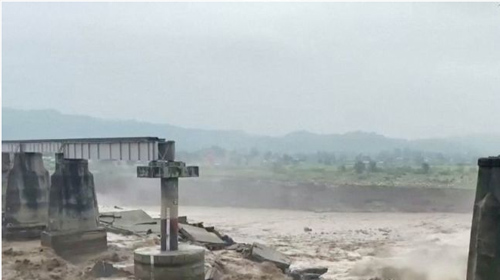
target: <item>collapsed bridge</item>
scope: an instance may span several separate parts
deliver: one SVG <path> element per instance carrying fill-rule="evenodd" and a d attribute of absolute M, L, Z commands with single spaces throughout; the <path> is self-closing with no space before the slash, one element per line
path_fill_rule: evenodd
<path fill-rule="evenodd" d="M 5 207 L 3 236 L 8 240 L 40 238 L 42 246 L 51 247 L 58 254 L 66 258 L 100 252 L 107 249 L 107 232 L 99 223 L 99 213 L 93 177 L 88 168 L 88 160 L 116 160 L 120 161 L 149 162 L 148 165 L 137 167 L 137 176 L 141 178 L 159 178 L 161 182 L 161 244 L 159 248 L 146 248 L 135 253 L 136 265 L 136 276 L 140 279 L 160 278 L 167 276 L 171 279 L 201 279 L 204 274 L 204 250 L 191 246 L 178 246 L 178 179 L 184 177 L 199 177 L 199 169 L 195 166 L 188 166 L 183 162 L 175 161 L 175 142 L 155 137 L 135 137 L 131 138 L 90 138 L 68 139 L 18 140 L 2 141 L 2 187 Z M 51 177 L 43 164 L 42 154 L 56 154 L 56 169 Z M 184 263 L 187 255 L 195 258 L 195 262 Z"/>

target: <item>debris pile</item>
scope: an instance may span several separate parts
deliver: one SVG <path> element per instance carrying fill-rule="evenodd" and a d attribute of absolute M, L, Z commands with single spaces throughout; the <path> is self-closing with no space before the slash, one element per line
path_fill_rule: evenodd
<path fill-rule="evenodd" d="M 101 213 L 99 219 L 101 224 L 106 227 L 109 232 L 126 235 L 132 235 L 143 236 L 151 234 L 160 235 L 160 223 L 158 219 L 154 219 L 142 210 L 131 210 L 127 211 L 121 211 Z M 219 250 L 234 244 L 234 241 L 226 235 L 222 235 L 213 227 L 204 227 L 202 223 L 187 223 L 187 217 L 179 217 L 179 234 L 181 241 L 190 242 L 190 243 L 203 246 L 210 250 Z"/>
<path fill-rule="evenodd" d="M 107 231 L 118 234 L 129 235 L 136 235 L 141 236 L 154 233 L 160 235 L 160 229 L 158 221 L 154 219 L 142 210 L 130 210 L 128 211 L 106 212 L 100 214 L 99 219 L 101 224 L 106 227 Z"/>
<path fill-rule="evenodd" d="M 230 237 L 221 233 L 211 226 L 204 226 L 202 222 L 189 223 L 186 216 L 179 216 L 179 238 L 181 242 L 185 242 L 205 247 L 211 252 L 223 251 L 217 257 L 211 258 L 207 258 L 205 271 L 206 273 L 205 280 L 217 280 L 226 279 L 226 274 L 233 270 L 227 263 L 228 259 L 232 261 L 239 258 L 242 261 L 255 263 L 256 270 L 269 270 L 270 273 L 275 275 L 272 279 L 276 278 L 276 273 L 282 274 L 283 279 L 304 280 L 320 279 L 321 275 L 325 274 L 328 269 L 324 267 L 316 267 L 312 268 L 291 270 L 290 266 L 292 262 L 290 258 L 274 249 L 261 243 L 246 244 L 242 243 L 237 243 Z M 119 234 L 127 235 L 146 236 L 152 234 L 158 236 L 160 235 L 160 223 L 159 219 L 154 219 L 142 210 L 125 210 L 123 211 L 108 212 L 100 214 L 100 221 L 102 225 L 106 227 L 108 231 Z M 94 277 L 110 277 L 106 275 L 116 275 L 116 270 L 113 265 L 107 262 L 102 261 L 95 264 L 92 273 Z M 313 231 L 310 229 L 305 227 L 305 231 Z M 114 208 L 121 210 L 117 207 Z"/>
<path fill-rule="evenodd" d="M 269 262 L 274 264 L 284 272 L 290 267 L 291 261 L 288 257 L 277 251 L 267 246 L 258 243 L 254 243 L 251 247 L 250 251 L 249 258 L 258 262 Z"/>

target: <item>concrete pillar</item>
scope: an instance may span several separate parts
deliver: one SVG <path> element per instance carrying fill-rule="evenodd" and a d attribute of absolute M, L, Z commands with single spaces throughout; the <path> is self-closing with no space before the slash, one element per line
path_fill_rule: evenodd
<path fill-rule="evenodd" d="M 2 212 L 6 211 L 5 210 L 5 204 L 6 200 L 5 199 L 6 195 L 6 191 L 8 180 L 8 176 L 9 172 L 11 169 L 11 158 L 9 153 L 2 153 Z"/>
<path fill-rule="evenodd" d="M 147 178 L 160 178 L 161 182 L 161 241 L 159 246 L 137 249 L 134 253 L 134 259 L 135 275 L 136 279 L 150 280 L 157 279 L 182 280 L 201 280 L 205 279 L 204 266 L 204 258 L 205 250 L 201 247 L 178 243 L 178 181 L 179 177 L 199 177 L 199 172 L 198 167 L 186 167 L 185 163 L 175 161 L 175 141 L 158 142 L 158 152 L 159 160 L 150 162 L 149 166 L 137 167 L 138 177 Z"/>
<path fill-rule="evenodd" d="M 467 277 L 467 280 L 500 280 L 500 157 L 492 157 L 488 158 L 481 158 L 478 162 L 479 168 L 478 179 L 471 232 Z"/>
<path fill-rule="evenodd" d="M 55 173 L 50 177 L 52 181 L 49 198 L 49 216 L 47 230 L 42 233 L 42 246 L 52 247 L 56 253 L 63 257 L 68 258 L 79 255 L 97 253 L 107 249 L 107 238 L 105 229 L 99 226 L 98 219 L 99 215 L 94 183 L 93 177 L 88 168 L 88 161 L 81 159 L 64 159 L 59 157 L 57 161 Z"/>
<path fill-rule="evenodd" d="M 44 167 L 41 153 L 16 153 L 14 157 L 14 163 L 12 169 L 8 171 L 5 198 L 5 237 L 9 240 L 24 240 L 28 239 L 39 238 L 42 231 L 46 227 L 47 215 L 48 193 L 50 182 L 49 173 Z"/>
<path fill-rule="evenodd" d="M 178 250 L 178 182 L 179 180 L 177 176 L 172 178 L 161 178 L 161 195 L 162 199 L 161 204 L 161 251 L 167 251 L 167 236 L 169 240 L 168 245 L 168 250 L 173 251 Z M 158 146 L 160 159 L 166 160 L 168 162 L 175 162 L 175 141 L 168 141 L 165 143 L 159 143 Z"/>

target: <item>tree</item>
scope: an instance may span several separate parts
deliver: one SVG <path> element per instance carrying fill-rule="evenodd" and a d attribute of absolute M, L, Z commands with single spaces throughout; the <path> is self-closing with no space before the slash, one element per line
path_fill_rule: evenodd
<path fill-rule="evenodd" d="M 260 154 L 259 150 L 255 147 L 253 147 L 250 151 L 250 156 L 251 158 L 255 158 L 259 156 Z"/>
<path fill-rule="evenodd" d="M 346 169 L 345 165 L 340 165 L 338 169 L 339 171 L 343 173 L 344 171 L 345 173 Z"/>
<path fill-rule="evenodd" d="M 366 168 L 366 167 L 365 163 L 359 160 L 357 161 L 356 162 L 354 166 L 354 171 L 355 169 L 356 173 L 360 174 L 364 172 Z"/>
<path fill-rule="evenodd" d="M 269 161 L 272 159 L 273 155 L 271 151 L 269 151 L 265 153 L 264 156 L 264 160 Z"/>
<path fill-rule="evenodd" d="M 430 171 L 430 166 L 427 162 L 423 162 L 421 168 L 422 168 L 422 172 L 425 174 L 428 174 Z"/>
<path fill-rule="evenodd" d="M 369 161 L 369 166 L 368 168 L 369 172 L 376 172 L 377 170 L 377 166 L 375 161 Z"/>
<path fill-rule="evenodd" d="M 292 164 L 293 159 L 290 155 L 286 154 L 285 153 L 282 157 L 282 162 L 286 165 L 290 164 L 291 162 Z"/>

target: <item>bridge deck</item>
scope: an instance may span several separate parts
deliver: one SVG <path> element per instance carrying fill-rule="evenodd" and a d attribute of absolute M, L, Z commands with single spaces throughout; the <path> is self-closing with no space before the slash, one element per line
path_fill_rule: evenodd
<path fill-rule="evenodd" d="M 155 137 L 133 137 L 129 138 L 89 138 L 67 139 L 50 139 L 28 140 L 12 140 L 2 141 L 2 152 L 10 153 L 21 152 L 58 153 L 63 153 L 65 158 L 101 160 L 147 161 L 156 160 L 158 157 L 158 143 L 166 140 Z"/>

